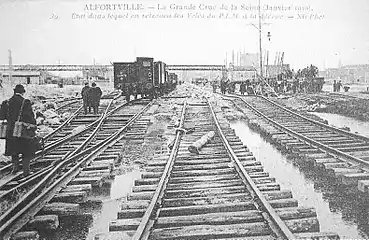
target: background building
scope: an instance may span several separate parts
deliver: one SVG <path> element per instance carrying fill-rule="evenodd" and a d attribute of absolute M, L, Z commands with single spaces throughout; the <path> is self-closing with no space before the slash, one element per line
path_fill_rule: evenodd
<path fill-rule="evenodd" d="M 342 66 L 339 68 L 329 68 L 324 71 L 321 72 L 322 76 L 326 78 L 328 80 L 340 80 L 344 83 L 369 83 L 369 64 L 363 64 L 359 65 L 346 65 Z"/>
<path fill-rule="evenodd" d="M 44 79 L 41 73 L 37 71 L 10 71 L 12 72 L 6 71 L 8 72 L 4 72 L 0 73 L 1 76 L 2 74 L 3 83 L 8 83 L 13 85 L 16 84 L 39 84 L 43 83 Z"/>

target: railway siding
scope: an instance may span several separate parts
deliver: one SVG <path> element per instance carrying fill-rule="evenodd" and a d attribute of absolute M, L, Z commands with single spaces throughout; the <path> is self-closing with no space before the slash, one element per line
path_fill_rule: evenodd
<path fill-rule="evenodd" d="M 135 239 L 274 239 L 278 237 L 290 239 L 302 238 L 327 239 L 339 239 L 338 235 L 331 233 L 320 233 L 318 220 L 314 209 L 299 206 L 289 190 L 281 189 L 275 178 L 265 172 L 261 164 L 235 134 L 226 120 L 220 117 L 221 109 L 216 109 L 221 131 L 217 129 L 210 109 L 206 102 L 197 102 L 188 105 L 183 122 L 183 128 L 194 127 L 194 133 L 181 134 L 174 148 L 176 152 L 158 153 L 145 169 L 140 180 L 136 180 L 131 192 L 122 204 L 116 220 L 110 222 L 109 229 L 113 232 L 118 232 L 122 236 L 130 236 Z M 216 131 L 215 137 L 201 149 L 199 154 L 189 153 L 188 148 L 191 144 L 210 131 Z M 163 191 L 158 191 L 157 186 L 164 187 Z M 172 159 L 174 163 L 168 163 L 167 159 Z M 225 140 L 221 140 L 224 133 Z"/>
<path fill-rule="evenodd" d="M 325 127 L 323 123 L 316 124 L 315 122 L 306 120 L 290 114 L 280 109 L 261 99 L 245 98 L 244 99 L 268 118 L 263 117 L 255 111 L 245 107 L 244 103 L 237 100 L 235 104 L 244 112 L 250 126 L 258 131 L 282 150 L 292 154 L 297 160 L 311 164 L 324 172 L 329 176 L 337 179 L 339 183 L 347 186 L 351 186 L 362 192 L 368 193 L 369 175 L 369 169 L 367 161 L 369 158 L 369 151 L 368 139 L 339 129 L 336 130 L 329 126 Z M 271 123 L 274 121 L 279 124 Z"/>
<path fill-rule="evenodd" d="M 149 124 L 150 120 L 148 116 L 142 116 L 142 113 L 148 109 L 152 104 L 148 101 L 141 102 L 133 102 L 124 109 L 124 114 L 122 114 L 120 109 L 105 120 L 106 124 L 100 124 L 99 131 L 97 135 L 89 137 L 77 144 L 84 143 L 85 148 L 79 147 L 81 151 L 78 153 L 74 151 L 73 156 L 68 157 L 52 166 L 54 169 L 44 177 L 52 181 L 48 183 L 43 183 L 37 184 L 37 187 L 44 185 L 45 189 L 31 188 L 32 193 L 25 192 L 25 196 L 21 206 L 15 205 L 9 209 L 6 214 L 16 208 L 21 209 L 8 222 L 3 215 L 1 221 L 5 222 L 1 229 L 1 235 L 7 240 L 13 232 L 18 230 L 23 226 L 21 231 L 12 236 L 12 238 L 21 239 L 38 239 L 38 236 L 44 235 L 46 231 L 54 230 L 58 227 L 61 218 L 82 215 L 81 206 L 96 199 L 90 197 L 90 193 L 95 189 L 110 183 L 110 179 L 115 176 L 112 173 L 114 168 L 114 164 L 119 161 L 121 148 L 126 140 L 134 141 L 138 144 L 143 142 L 145 132 Z M 35 196 L 30 203 L 26 202 L 31 193 Z M 10 224 L 10 221 L 15 222 L 15 224 Z M 40 195 L 34 195 L 38 191 Z M 19 180 L 15 185 L 20 184 Z M 74 150 L 72 147 L 70 151 Z"/>

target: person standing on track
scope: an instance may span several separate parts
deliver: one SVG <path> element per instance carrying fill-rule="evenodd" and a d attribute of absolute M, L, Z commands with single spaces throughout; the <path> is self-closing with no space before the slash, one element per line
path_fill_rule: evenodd
<path fill-rule="evenodd" d="M 89 88 L 89 84 L 90 83 L 86 82 L 84 87 L 82 89 L 81 94 L 83 101 L 83 103 L 84 113 L 87 114 L 87 109 L 88 107 L 88 112 L 91 113 L 91 107 L 89 99 L 89 94 L 88 94 L 90 87 Z"/>
<path fill-rule="evenodd" d="M 18 121 L 18 117 L 22 122 L 30 124 L 28 125 L 31 132 L 33 129 L 32 125 L 34 125 L 34 132 L 37 129 L 35 117 L 32 108 L 30 100 L 24 98 L 25 89 L 23 85 L 17 84 L 14 89 L 14 95 L 10 99 L 3 102 L 0 109 L 0 120 L 7 121 L 7 129 L 5 151 L 5 156 L 11 156 L 12 158 L 13 169 L 12 171 L 13 175 L 19 171 L 19 155 L 22 155 L 22 159 L 23 175 L 27 177 L 30 173 L 30 160 L 34 155 L 37 149 L 35 149 L 32 143 L 32 140 L 24 138 L 13 137 L 13 131 L 15 126 L 15 122 Z"/>
<path fill-rule="evenodd" d="M 341 80 L 337 83 L 336 90 L 338 92 L 340 92 L 341 87 L 343 86 L 341 82 Z"/>
<path fill-rule="evenodd" d="M 98 110 L 100 102 L 101 96 L 102 96 L 102 92 L 100 88 L 96 86 L 96 83 L 92 83 L 92 87 L 88 90 L 88 97 L 90 102 L 90 106 L 92 106 L 94 114 L 98 114 Z"/>

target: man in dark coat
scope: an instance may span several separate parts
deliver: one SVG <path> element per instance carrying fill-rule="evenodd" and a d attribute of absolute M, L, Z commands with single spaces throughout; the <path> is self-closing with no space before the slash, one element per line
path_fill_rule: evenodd
<path fill-rule="evenodd" d="M 88 92 L 90 88 L 89 85 L 89 83 L 85 83 L 85 85 L 82 89 L 81 94 L 83 101 L 84 113 L 87 114 L 87 107 L 89 111 L 88 110 L 89 114 L 91 111 L 91 106 L 89 105 Z"/>
<path fill-rule="evenodd" d="M 14 91 L 14 95 L 5 103 L 3 103 L 0 112 L 0 120 L 7 120 L 7 133 L 5 151 L 5 156 L 12 156 L 13 169 L 12 173 L 15 173 L 19 171 L 19 155 L 22 154 L 22 158 L 23 172 L 24 176 L 28 176 L 30 173 L 30 160 L 34 155 L 34 154 L 37 149 L 34 149 L 32 142 L 28 139 L 13 137 L 13 133 L 14 127 L 19 115 L 20 117 L 20 121 L 34 125 L 34 132 L 37 128 L 36 123 L 30 100 L 24 98 L 23 96 L 25 92 L 24 86 L 19 84 L 15 87 Z M 23 103 L 22 114 L 19 114 Z"/>
<path fill-rule="evenodd" d="M 88 90 L 88 96 L 90 103 L 91 107 L 92 106 L 94 114 L 98 114 L 98 108 L 100 103 L 101 95 L 102 97 L 102 92 L 100 88 L 96 86 L 96 83 L 92 83 L 92 87 Z"/>

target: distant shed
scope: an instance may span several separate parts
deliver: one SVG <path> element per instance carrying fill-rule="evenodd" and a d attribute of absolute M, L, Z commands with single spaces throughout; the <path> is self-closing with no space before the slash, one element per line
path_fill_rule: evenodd
<path fill-rule="evenodd" d="M 12 79 L 11 78 L 12 83 L 19 84 L 38 84 L 42 83 L 41 79 L 42 81 L 41 73 L 37 71 L 15 71 L 11 72 L 1 72 L 0 75 L 2 75 L 3 82 L 9 82 L 10 80 L 10 74 Z"/>

